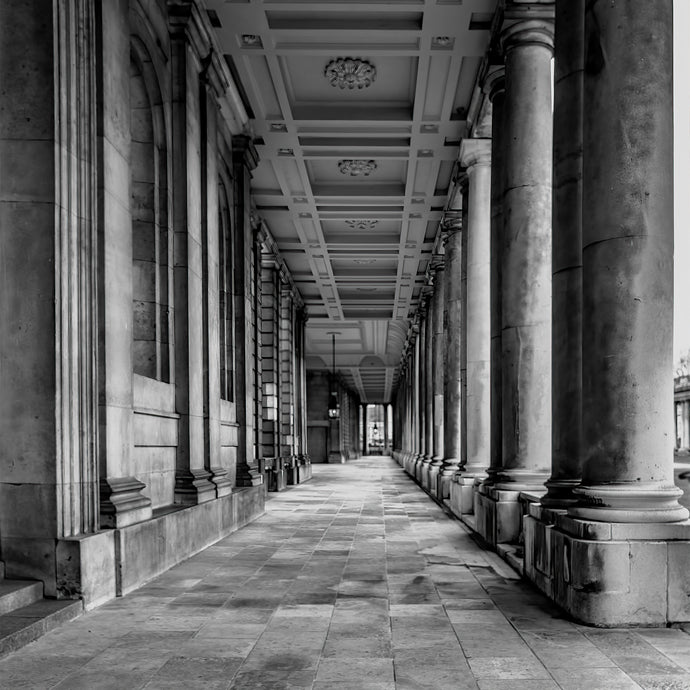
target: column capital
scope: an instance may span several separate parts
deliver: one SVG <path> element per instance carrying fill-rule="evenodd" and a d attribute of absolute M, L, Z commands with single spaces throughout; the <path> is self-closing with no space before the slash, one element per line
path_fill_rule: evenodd
<path fill-rule="evenodd" d="M 491 65 L 487 70 L 482 80 L 481 85 L 483 92 L 488 95 L 490 101 L 492 102 L 497 94 L 505 92 L 505 66 L 501 64 L 502 65 Z"/>
<path fill-rule="evenodd" d="M 244 134 L 232 136 L 232 151 L 244 164 L 250 171 L 256 168 L 259 162 L 259 158 L 257 150 L 253 143 L 251 136 Z"/>
<path fill-rule="evenodd" d="M 432 254 L 432 257 L 430 265 L 430 269 L 435 272 L 443 271 L 445 267 L 445 255 L 440 253 Z"/>
<path fill-rule="evenodd" d="M 485 138 L 467 138 L 462 140 L 460 148 L 459 161 L 462 166 L 468 169 L 468 174 L 476 166 L 483 166 L 490 167 L 491 163 L 491 139 Z"/>
<path fill-rule="evenodd" d="M 504 54 L 517 46 L 536 45 L 542 45 L 553 53 L 554 47 L 554 4 L 543 4 L 537 13 L 530 8 L 522 7 L 511 10 L 506 9 L 504 20 L 500 35 L 500 43 Z"/>
<path fill-rule="evenodd" d="M 444 243 L 445 244 L 449 235 L 462 231 L 462 216 L 454 214 L 455 215 L 445 215 L 441 222 L 442 226 Z"/>
<path fill-rule="evenodd" d="M 197 2 L 190 0 L 168 0 L 168 18 L 172 39 L 186 40 L 193 50 L 200 62 L 205 58 L 210 58 L 212 42 L 209 25 Z"/>

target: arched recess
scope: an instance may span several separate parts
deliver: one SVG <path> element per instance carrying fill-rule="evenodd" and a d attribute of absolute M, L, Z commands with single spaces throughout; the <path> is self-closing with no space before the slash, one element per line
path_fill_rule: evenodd
<path fill-rule="evenodd" d="M 230 402 L 234 401 L 234 348 L 235 334 L 233 300 L 234 268 L 234 256 L 232 200 L 230 195 L 232 188 L 231 180 L 221 161 L 218 184 L 219 214 L 218 231 L 219 235 L 218 240 L 219 255 L 218 268 L 220 356 L 220 390 L 221 398 Z"/>
<path fill-rule="evenodd" d="M 134 36 L 131 43 L 130 77 L 131 189 L 132 252 L 133 270 L 133 369 L 135 373 L 165 382 L 171 381 L 171 351 L 172 313 L 170 301 L 171 293 L 171 257 L 172 243 L 169 222 L 168 167 L 166 129 L 161 94 L 156 73 L 146 46 L 138 37 Z"/>

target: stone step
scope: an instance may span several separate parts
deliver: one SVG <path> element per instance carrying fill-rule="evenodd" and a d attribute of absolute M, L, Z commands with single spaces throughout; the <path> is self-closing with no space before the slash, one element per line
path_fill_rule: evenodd
<path fill-rule="evenodd" d="M 17 650 L 35 640 L 56 627 L 77 617 L 83 612 L 83 605 L 81 600 L 55 600 L 43 599 L 27 606 L 15 610 L 0 617 L 0 657 Z"/>
<path fill-rule="evenodd" d="M 0 582 L 0 616 L 29 605 L 43 599 L 43 583 L 36 581 L 13 580 L 3 579 Z"/>

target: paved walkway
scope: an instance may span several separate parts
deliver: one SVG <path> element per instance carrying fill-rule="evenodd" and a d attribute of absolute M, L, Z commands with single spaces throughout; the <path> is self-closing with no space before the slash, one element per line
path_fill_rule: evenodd
<path fill-rule="evenodd" d="M 94 690 L 264 688 L 352 689 L 517 690 L 607 690 L 635 688 L 690 689 L 690 634 L 674 629 L 600 630 L 573 625 L 528 585 L 521 582 L 496 556 L 480 549 L 459 522 L 450 518 L 419 489 L 391 459 L 371 457 L 338 466 L 315 466 L 313 481 L 271 497 L 264 517 L 178 566 L 131 595 L 112 602 L 56 630 L 0 662 L 0 688 L 58 688 Z"/>

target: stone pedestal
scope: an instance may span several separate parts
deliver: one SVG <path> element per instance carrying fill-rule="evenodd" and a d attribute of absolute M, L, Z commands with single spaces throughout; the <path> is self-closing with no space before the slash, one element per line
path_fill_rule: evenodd
<path fill-rule="evenodd" d="M 595 626 L 612 627 L 632 625 L 664 625 L 690 621 L 690 583 L 687 578 L 690 561 L 690 521 L 672 524 L 628 523 L 606 523 L 574 519 L 563 510 L 552 510 L 532 503 L 524 520 L 525 554 L 525 575 L 546 594 L 578 620 Z"/>
<path fill-rule="evenodd" d="M 516 543 L 520 535 L 521 513 L 521 505 L 519 501 L 520 491 L 502 490 L 482 482 L 473 493 L 474 505 L 475 529 L 487 543 L 494 547 L 499 544 Z"/>

